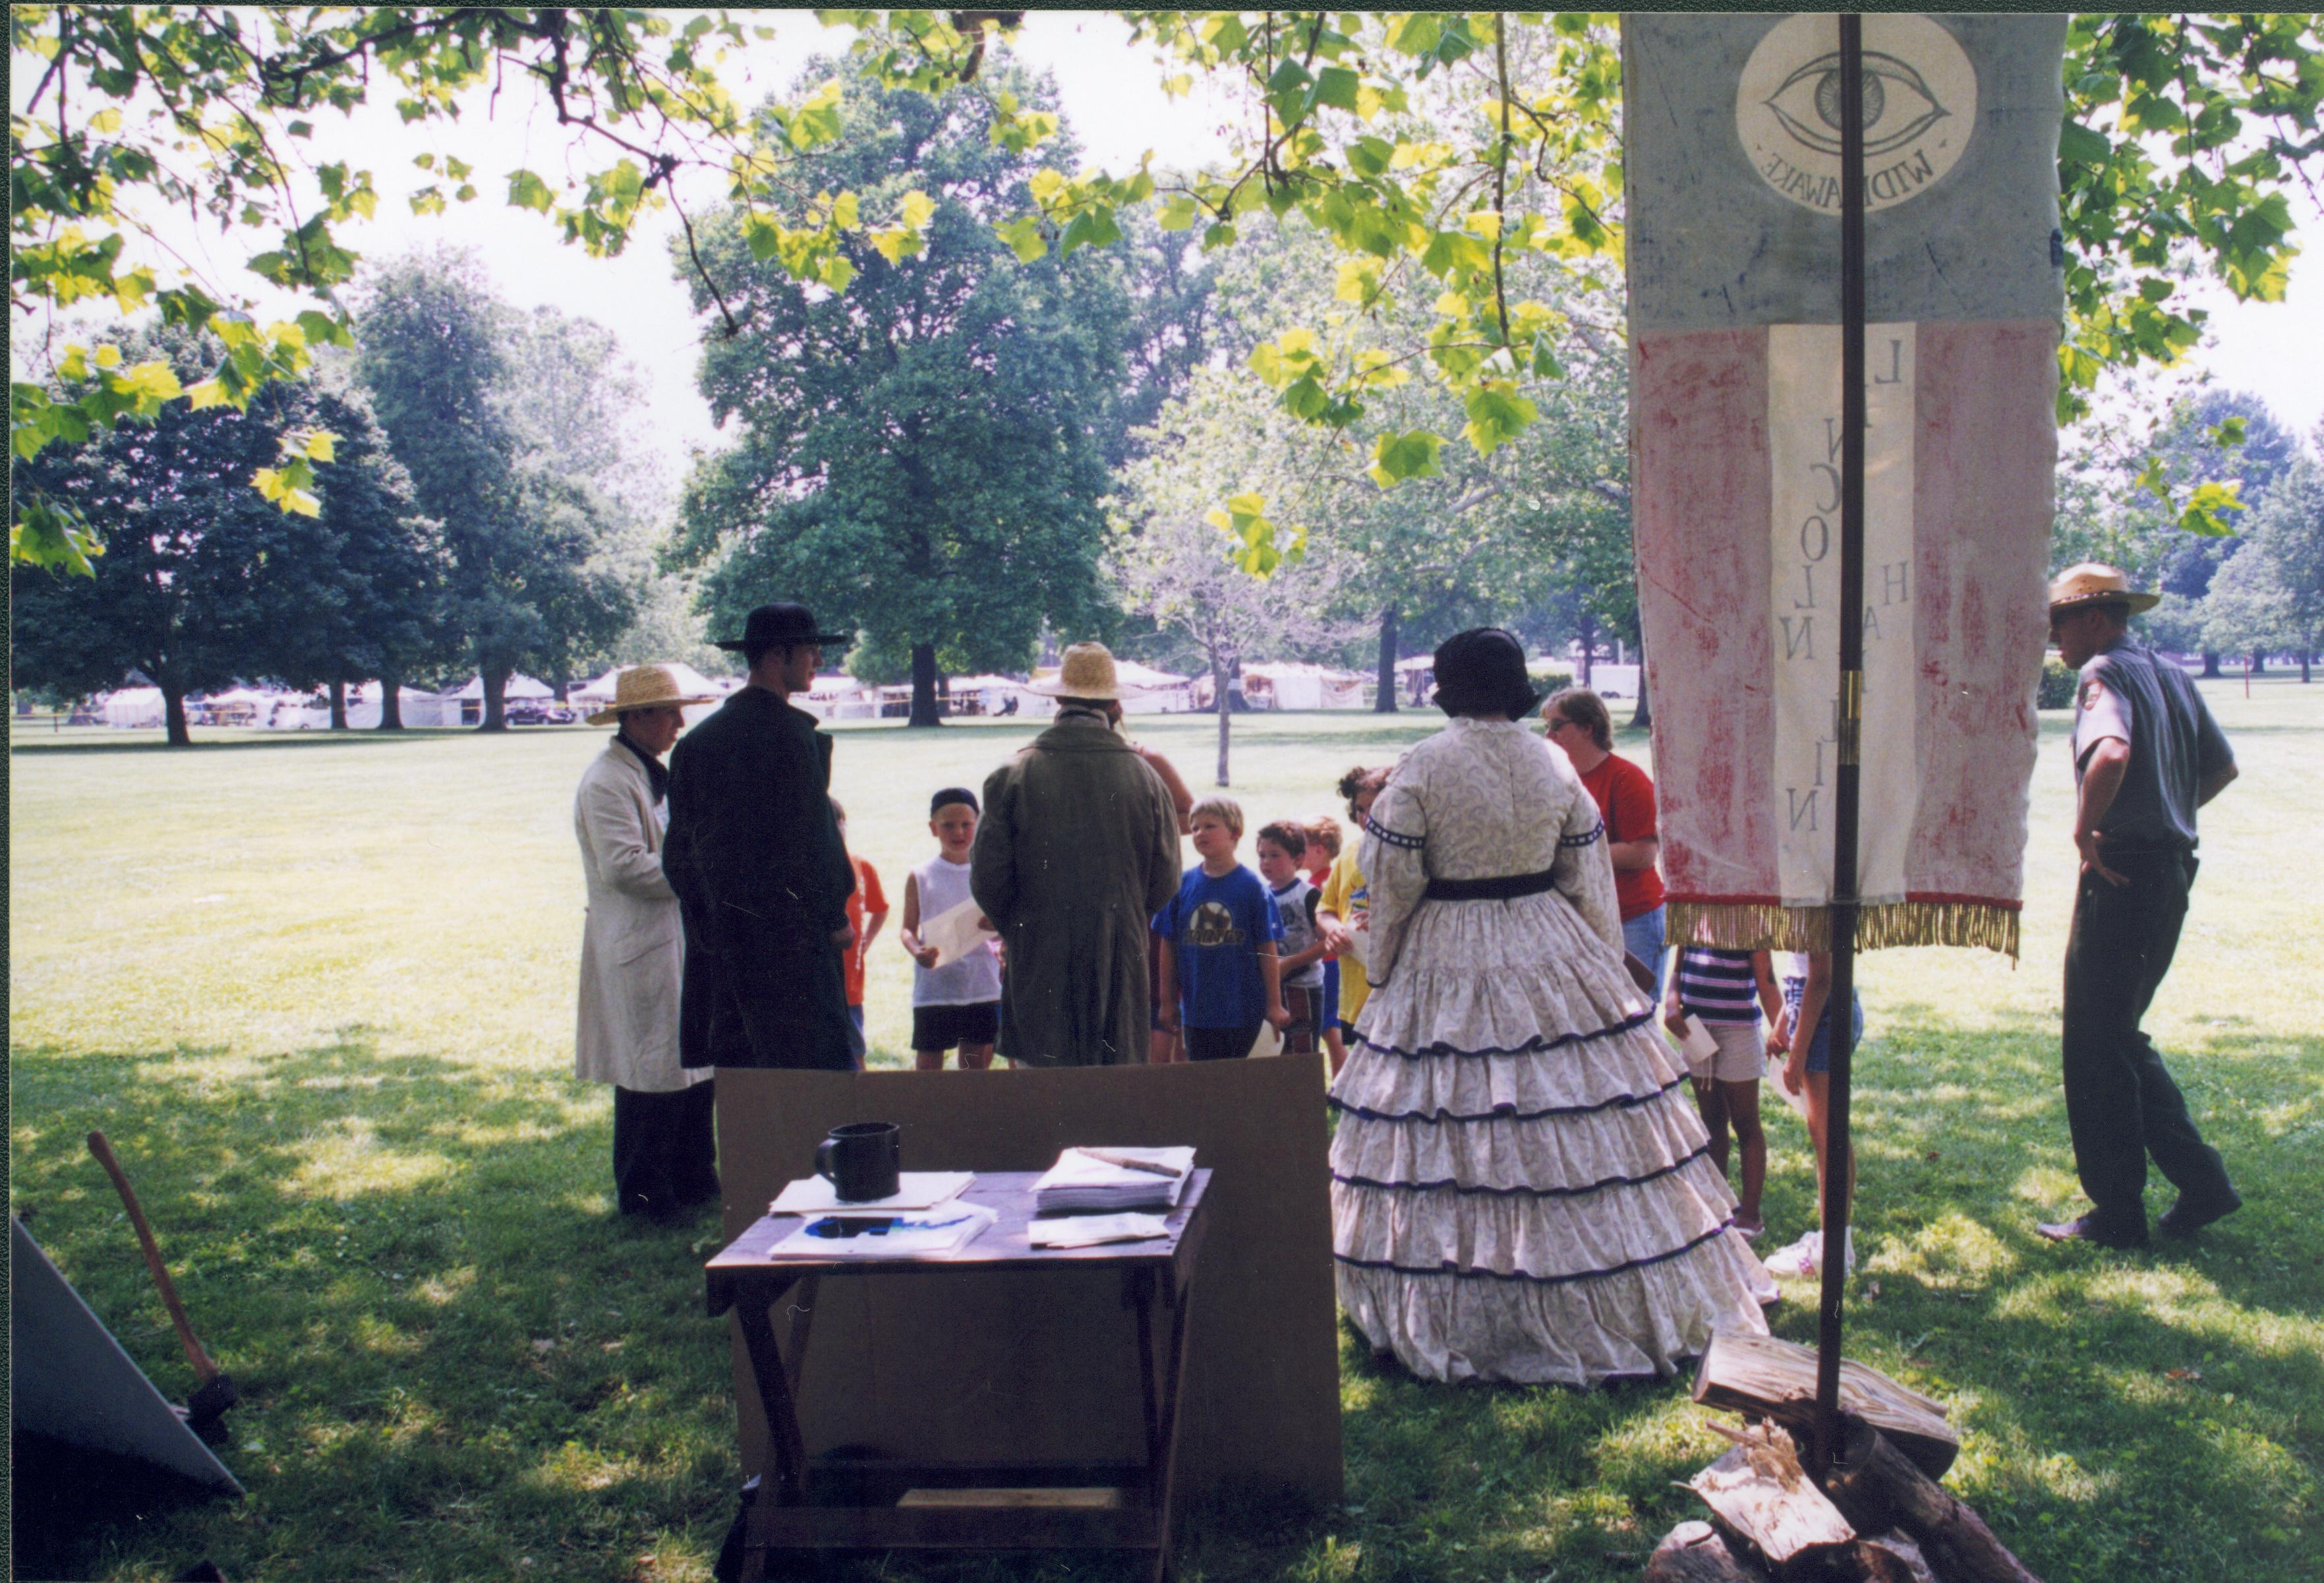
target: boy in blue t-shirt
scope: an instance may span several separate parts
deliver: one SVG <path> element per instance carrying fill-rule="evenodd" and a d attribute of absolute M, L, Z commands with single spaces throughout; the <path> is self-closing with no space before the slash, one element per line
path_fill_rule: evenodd
<path fill-rule="evenodd" d="M 1189 813 L 1192 844 L 1203 862 L 1187 870 L 1179 893 L 1154 921 L 1154 931 L 1160 939 L 1160 974 L 1164 984 L 1176 986 L 1160 1013 L 1164 1032 L 1183 1032 L 1186 1058 L 1193 1060 L 1246 1058 L 1263 1022 L 1282 1030 L 1291 1021 L 1282 998 L 1277 948 L 1283 932 L 1276 903 L 1259 876 L 1235 860 L 1244 820 L 1237 802 L 1211 796 L 1196 802 Z"/>

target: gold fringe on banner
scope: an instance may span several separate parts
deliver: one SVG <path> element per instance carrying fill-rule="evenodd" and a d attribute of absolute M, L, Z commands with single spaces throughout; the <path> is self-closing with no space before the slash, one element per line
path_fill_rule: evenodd
<path fill-rule="evenodd" d="M 1989 949 L 2005 954 L 2015 963 L 2020 952 L 2020 911 L 1990 902 L 1946 901 L 1867 904 L 1858 909 L 1854 941 L 1858 951 L 1905 946 L 1942 945 Z M 1714 903 L 1671 900 L 1667 904 L 1665 933 L 1670 943 L 1713 946 L 1729 949 L 1829 950 L 1831 940 L 1831 908 L 1789 908 L 1777 903 Z"/>

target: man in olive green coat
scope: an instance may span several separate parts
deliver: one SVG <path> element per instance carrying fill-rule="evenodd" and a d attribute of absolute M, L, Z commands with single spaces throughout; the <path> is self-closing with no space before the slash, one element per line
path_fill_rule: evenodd
<path fill-rule="evenodd" d="M 1040 1067 L 1143 1062 L 1149 1037 L 1148 922 L 1177 890 L 1181 878 L 1178 814 L 1161 777 L 1111 726 L 1120 694 L 1111 654 L 1100 643 L 1069 647 L 1058 679 L 1035 689 L 1060 699 L 1056 722 L 988 779 L 972 858 L 971 893 L 1005 942 L 1007 962 L 1000 1052 L 1014 1063 Z"/>

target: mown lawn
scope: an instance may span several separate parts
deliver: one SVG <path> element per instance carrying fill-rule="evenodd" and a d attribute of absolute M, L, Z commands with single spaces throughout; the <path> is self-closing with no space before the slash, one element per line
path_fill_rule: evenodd
<path fill-rule="evenodd" d="M 106 1130 L 146 1202 L 198 1330 L 245 1393 L 226 1459 L 252 1493 L 106 1533 L 69 1559 L 84 1576 L 162 1579 L 208 1555 L 232 1578 L 697 1579 L 708 1575 L 736 1483 L 724 1326 L 701 1318 L 698 1268 L 713 1230 L 635 1230 L 612 1214 L 606 1095 L 567 1076 L 581 893 L 568 808 L 597 732 L 333 739 L 215 733 L 184 754 L 101 731 L 22 738 L 10 756 L 11 1206 L 164 1391 L 181 1398 L 192 1383 L 84 1134 Z M 2324 775 L 2324 690 L 2270 680 L 2209 688 L 2246 773 L 2206 819 L 2206 862 L 2178 966 L 2151 1023 L 2250 1203 L 2194 1246 L 2126 1255 L 2043 1245 L 2032 1224 L 2078 1205 L 2054 1069 L 2057 981 L 2070 879 L 2062 717 L 2048 718 L 2034 794 L 2024 964 L 1934 949 L 1868 958 L 1857 1111 L 1864 1165 L 1851 1352 L 1951 1403 L 1968 1440 L 1951 1483 L 2046 1579 L 2324 1577 L 2324 1166 L 2323 908 L 2312 789 Z M 1311 1523 L 1198 1528 L 1185 1572 L 1206 1580 L 1627 1578 L 1692 1499 L 1674 1486 L 1719 1447 L 1677 1384 L 1607 1393 L 1439 1389 L 1382 1373 L 1342 1337 L 1349 1504 Z M 854 843 L 899 898 L 904 870 L 927 855 L 927 792 L 982 777 L 1030 727 L 843 729 L 836 772 Z M 1251 820 L 1330 810 L 1339 769 L 1387 757 L 1433 725 L 1412 714 L 1238 719 L 1234 781 Z M 1801 1129 L 1774 1105 L 1770 1248 L 1810 1223 L 1812 1179 Z M 902 1059 L 909 967 L 890 938 L 875 953 L 868 1011 L 876 1058 Z M 1111 1575 L 1070 1557 L 1049 1564 L 862 1562 L 847 1571 L 892 1578 Z M 1208 721 L 1135 723 L 1203 786 L 1216 748 Z M 1812 1340 L 1812 1291 L 1799 1287 L 1778 1330 Z"/>

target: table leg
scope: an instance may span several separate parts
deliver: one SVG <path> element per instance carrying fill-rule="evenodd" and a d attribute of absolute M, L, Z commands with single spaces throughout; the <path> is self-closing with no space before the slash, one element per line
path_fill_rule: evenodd
<path fill-rule="evenodd" d="M 1173 1536 L 1171 1515 L 1179 1431 L 1192 1283 L 1166 1272 L 1158 1277 L 1165 1300 L 1172 1310 L 1171 1330 L 1161 1391 L 1161 1459 L 1156 1489 L 1160 1542 L 1157 1551 L 1153 1574 L 1154 1583 L 1167 1583 L 1170 1569 Z"/>
<path fill-rule="evenodd" d="M 1127 1299 L 1135 1314 L 1137 1345 L 1149 1482 L 1160 1477 L 1163 1451 L 1160 1409 L 1157 1393 L 1152 1334 L 1152 1312 L 1155 1280 L 1151 1270 L 1135 1269 L 1124 1272 Z"/>
<path fill-rule="evenodd" d="M 810 1274 L 804 1278 L 791 1295 L 789 1338 L 787 1380 L 792 1398 L 795 1402 L 799 1392 L 801 1375 L 816 1304 L 819 1295 L 821 1274 Z"/>
<path fill-rule="evenodd" d="M 795 1283 L 797 1276 L 775 1275 L 742 1282 L 737 1293 L 736 1313 L 766 1420 L 773 1463 L 772 1477 L 762 1481 L 759 1500 L 784 1505 L 799 1504 L 804 1496 L 805 1459 L 801 1432 L 797 1419 L 794 1388 L 796 1361 L 787 1364 L 778 1346 L 770 1319 L 770 1310 Z"/>

